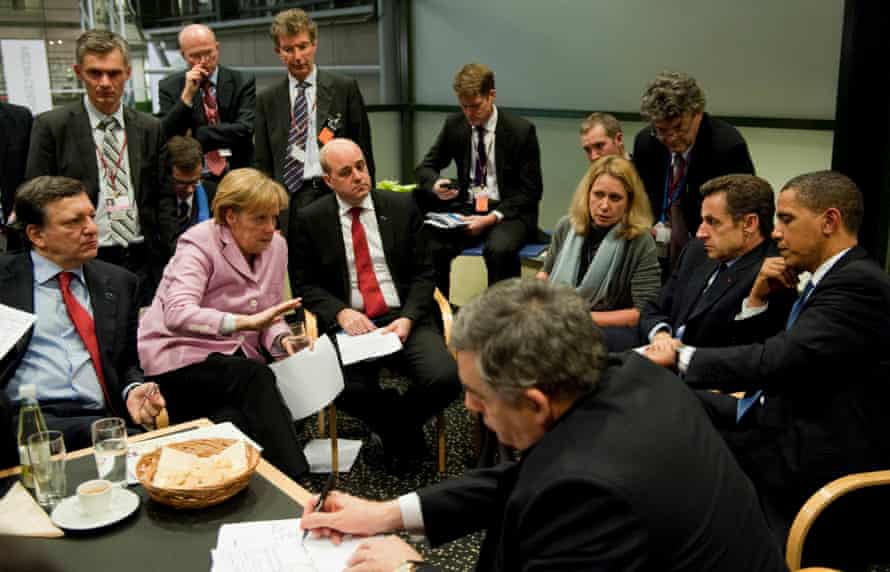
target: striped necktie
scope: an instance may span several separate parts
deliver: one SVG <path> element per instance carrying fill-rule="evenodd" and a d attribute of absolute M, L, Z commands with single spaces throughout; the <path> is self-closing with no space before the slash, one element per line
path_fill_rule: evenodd
<path fill-rule="evenodd" d="M 302 187 L 306 149 L 309 124 L 308 119 L 308 109 L 305 90 L 310 86 L 306 81 L 298 84 L 292 112 L 292 117 L 284 163 L 284 174 L 283 181 L 289 193 L 296 193 Z M 294 157 L 294 151 L 303 154 Z"/>
<path fill-rule="evenodd" d="M 103 133 L 102 147 L 101 152 L 103 157 L 102 166 L 102 188 L 105 198 L 114 198 L 116 203 L 119 197 L 128 197 L 130 207 L 110 214 L 110 225 L 111 237 L 115 244 L 126 248 L 138 235 L 138 224 L 133 217 L 135 210 L 128 186 L 129 177 L 125 167 L 122 155 L 123 149 L 115 133 L 119 124 L 115 117 L 106 117 L 100 121 L 98 127 Z"/>

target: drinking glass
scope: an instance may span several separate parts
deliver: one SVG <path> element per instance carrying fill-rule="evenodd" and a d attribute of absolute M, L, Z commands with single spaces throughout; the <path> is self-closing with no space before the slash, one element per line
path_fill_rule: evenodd
<path fill-rule="evenodd" d="M 92 425 L 92 440 L 99 479 L 107 479 L 117 486 L 126 487 L 127 483 L 126 457 L 127 453 L 127 439 L 126 424 L 122 418 L 113 417 L 96 420 Z"/>
<path fill-rule="evenodd" d="M 307 333 L 304 321 L 296 321 L 288 324 L 291 334 L 286 338 L 290 341 L 296 352 L 298 352 L 310 346 L 310 340 Z"/>
<path fill-rule="evenodd" d="M 30 460 L 36 498 L 39 504 L 45 508 L 50 510 L 66 496 L 67 483 L 66 476 L 66 449 L 62 432 L 54 430 L 36 432 L 28 437 L 27 444 L 28 455 Z"/>

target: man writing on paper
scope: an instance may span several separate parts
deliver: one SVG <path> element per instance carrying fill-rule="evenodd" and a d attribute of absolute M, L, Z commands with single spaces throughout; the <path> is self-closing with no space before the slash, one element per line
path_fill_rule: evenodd
<path fill-rule="evenodd" d="M 459 390 L 456 367 L 432 318 L 433 292 L 432 271 L 425 246 L 419 239 L 421 217 L 410 195 L 372 189 L 367 165 L 360 147 L 348 139 L 333 139 L 322 149 L 320 158 L 326 184 L 335 192 L 298 211 L 291 210 L 293 232 L 289 238 L 289 268 L 293 294 L 302 298 L 304 307 L 317 315 L 321 331 L 339 327 L 350 335 L 365 334 L 378 328 L 398 335 L 403 345 L 402 350 L 378 360 L 353 364 L 344 368 L 345 389 L 335 403 L 345 411 L 362 419 L 382 438 L 388 468 L 400 473 L 415 466 L 425 451 L 422 425 L 454 400 Z M 378 378 L 381 365 L 400 369 L 411 379 L 411 386 L 402 396 L 394 389 L 381 389 Z"/>
<path fill-rule="evenodd" d="M 152 392 L 153 384 L 144 384 L 136 350 L 136 335 L 138 306 L 137 277 L 125 269 L 97 260 L 98 234 L 94 208 L 82 183 L 71 178 L 42 176 L 33 179 L 21 187 L 16 197 L 17 223 L 32 247 L 28 251 L 0 256 L 0 303 L 36 314 L 36 321 L 31 332 L 20 340 L 12 351 L 0 360 L 0 384 L 11 403 L 19 402 L 19 387 L 25 383 L 34 383 L 48 428 L 63 431 L 68 450 L 91 446 L 90 425 L 94 420 L 111 415 L 120 416 L 135 424 L 151 423 L 166 403 L 159 392 Z"/>
<path fill-rule="evenodd" d="M 315 496 L 304 505 L 302 527 L 337 540 L 342 533 L 370 535 L 404 529 L 426 535 L 433 547 L 478 530 L 487 531 L 476 568 L 487 572 L 537 570 L 783 571 L 781 555 L 771 539 L 754 491 L 692 394 L 675 378 L 633 353 L 607 359 L 584 302 L 570 287 L 532 280 L 511 280 L 496 284 L 459 312 L 452 336 L 467 407 L 480 414 L 502 442 L 522 451 L 521 461 L 472 472 L 387 502 L 364 501 L 336 491 L 328 496 L 322 512 L 314 512 Z M 366 540 L 351 557 L 349 571 L 425 570 L 418 553 L 398 538 Z"/>

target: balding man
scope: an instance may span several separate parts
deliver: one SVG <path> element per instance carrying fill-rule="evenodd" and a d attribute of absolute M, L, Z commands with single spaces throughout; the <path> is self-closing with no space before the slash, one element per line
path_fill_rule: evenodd
<path fill-rule="evenodd" d="M 200 142 L 205 154 L 204 170 L 207 177 L 217 181 L 229 170 L 253 165 L 254 155 L 253 139 L 255 110 L 255 79 L 253 75 L 218 65 L 219 45 L 212 30 L 203 24 L 194 24 L 184 27 L 178 37 L 180 52 L 190 68 L 165 77 L 159 84 L 160 115 L 166 137 L 189 134 Z"/>

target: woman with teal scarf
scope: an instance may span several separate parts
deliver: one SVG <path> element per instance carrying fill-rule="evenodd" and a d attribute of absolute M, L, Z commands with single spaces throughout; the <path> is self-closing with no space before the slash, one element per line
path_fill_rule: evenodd
<path fill-rule="evenodd" d="M 641 179 L 631 162 L 619 156 L 605 156 L 594 162 L 579 182 L 567 215 L 558 222 L 552 237 L 549 252 L 538 278 L 572 285 L 588 302 L 592 319 L 600 327 L 635 327 L 639 320 L 640 312 L 646 302 L 655 298 L 660 286 L 660 269 L 651 230 L 653 219 L 650 204 Z"/>

